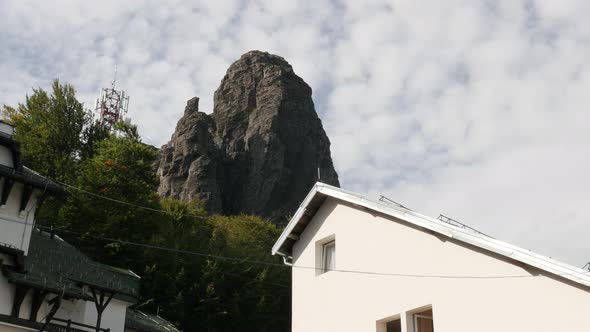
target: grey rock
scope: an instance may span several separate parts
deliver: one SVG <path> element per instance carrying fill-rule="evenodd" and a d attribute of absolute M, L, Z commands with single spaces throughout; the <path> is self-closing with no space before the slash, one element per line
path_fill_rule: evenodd
<path fill-rule="evenodd" d="M 230 66 L 214 96 L 214 109 L 211 116 L 198 111 L 198 97 L 188 101 L 184 116 L 179 121 L 170 142 L 161 148 L 161 155 L 157 162 L 157 173 L 160 178 L 159 194 L 163 197 L 172 197 L 187 201 L 197 198 L 205 203 L 209 212 L 230 215 L 243 213 L 260 215 L 279 223 L 286 222 L 288 216 L 294 212 L 318 178 L 319 167 L 322 182 L 339 186 L 338 176 L 333 166 L 330 153 L 330 143 L 314 107 L 311 88 L 295 74 L 291 66 L 281 57 L 258 51 L 253 51 L 245 54 Z"/>

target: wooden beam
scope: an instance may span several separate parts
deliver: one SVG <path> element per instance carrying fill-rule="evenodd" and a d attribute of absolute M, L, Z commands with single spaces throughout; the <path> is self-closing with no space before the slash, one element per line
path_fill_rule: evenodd
<path fill-rule="evenodd" d="M 33 186 L 29 185 L 25 185 L 21 196 L 20 209 L 21 212 L 25 210 L 31 197 L 32 193 L 34 189 Z"/>
<path fill-rule="evenodd" d="M 16 291 L 14 297 L 13 306 L 11 316 L 12 314 L 12 317 L 18 318 L 20 314 L 20 309 L 24 299 L 26 296 L 30 288 L 25 286 L 20 285 L 16 285 Z"/>
<path fill-rule="evenodd" d="M 31 310 L 30 314 L 29 321 L 36 322 L 37 320 L 37 316 L 41 306 L 42 305 L 45 298 L 48 293 L 40 290 L 35 289 L 33 294 L 33 298 L 31 306 Z"/>
<path fill-rule="evenodd" d="M 52 305 L 50 311 L 45 318 L 45 321 L 43 325 L 40 330 L 40 332 L 43 332 L 49 323 L 53 318 L 61 306 L 61 303 L 63 294 L 61 295 L 57 295 L 52 299 L 47 302 Z"/>
<path fill-rule="evenodd" d="M 0 206 L 1 206 L 5 205 L 12 189 L 14 182 L 13 180 L 6 178 L 4 178 L 2 192 L 1 191 L 0 202 Z"/>
<path fill-rule="evenodd" d="M 104 290 L 100 290 L 98 296 L 95 289 L 91 288 L 91 291 L 94 301 L 97 312 L 96 332 L 101 332 L 101 323 L 102 315 L 104 311 L 112 299 L 115 294 L 114 292 L 108 294 Z M 105 295 L 107 296 L 105 300 Z"/>

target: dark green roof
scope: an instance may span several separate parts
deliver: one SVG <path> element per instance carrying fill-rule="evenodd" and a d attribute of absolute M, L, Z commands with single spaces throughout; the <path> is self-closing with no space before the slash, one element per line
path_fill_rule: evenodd
<path fill-rule="evenodd" d="M 24 257 L 24 271 L 19 271 L 16 267 L 3 266 L 3 272 L 9 281 L 15 283 L 55 293 L 63 293 L 68 296 L 78 298 L 89 299 L 89 293 L 83 290 L 84 286 L 116 293 L 120 299 L 122 295 L 125 300 L 133 301 L 127 297 L 137 298 L 139 289 L 139 277 L 132 272 L 116 268 L 95 262 L 59 237 L 35 230 L 32 234 L 28 255 Z"/>
<path fill-rule="evenodd" d="M 132 329 L 141 332 L 181 332 L 174 325 L 162 318 L 156 315 L 152 315 L 144 313 L 138 310 L 127 308 L 126 320 L 125 325 L 126 329 Z"/>

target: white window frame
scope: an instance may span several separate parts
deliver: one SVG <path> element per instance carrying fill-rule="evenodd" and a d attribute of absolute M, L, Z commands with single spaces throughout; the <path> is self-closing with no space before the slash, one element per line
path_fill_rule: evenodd
<path fill-rule="evenodd" d="M 433 321 L 433 317 L 426 316 L 418 314 L 413 314 L 414 332 L 418 332 L 418 320 L 419 318 L 423 319 L 427 319 Z"/>
<path fill-rule="evenodd" d="M 403 318 L 402 314 L 398 314 L 391 316 L 377 321 L 377 327 L 376 332 L 387 332 L 387 324 L 393 321 L 400 321 L 401 329 L 401 331 L 406 331 L 406 329 L 404 329 L 404 325 L 405 321 Z"/>
<path fill-rule="evenodd" d="M 336 243 L 335 239 L 332 239 L 322 244 L 322 250 L 321 269 L 321 274 L 331 271 L 335 269 L 336 261 Z M 327 266 L 328 261 L 327 256 L 329 247 L 333 247 L 333 254 L 334 266 L 332 266 L 330 270 Z"/>
<path fill-rule="evenodd" d="M 406 317 L 411 324 L 411 328 L 407 329 L 413 332 L 418 332 L 418 320 L 419 318 L 431 320 L 434 326 L 434 312 L 433 305 L 426 305 L 409 311 Z M 420 314 L 423 312 L 427 311 L 432 309 L 433 315 L 432 317 Z"/>

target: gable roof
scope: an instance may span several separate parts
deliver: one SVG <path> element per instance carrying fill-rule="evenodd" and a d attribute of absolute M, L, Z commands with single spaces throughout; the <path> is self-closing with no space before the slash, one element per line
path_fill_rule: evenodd
<path fill-rule="evenodd" d="M 2 265 L 2 272 L 10 282 L 58 294 L 62 293 L 70 297 L 91 300 L 83 286 L 116 293 L 115 297 L 133 303 L 139 294 L 139 286 L 140 278 L 135 273 L 96 262 L 92 260 L 74 247 L 57 236 L 52 236 L 48 233 L 34 230 L 31 235 L 31 240 L 28 255 L 23 257 L 22 267 Z"/>
<path fill-rule="evenodd" d="M 318 182 L 311 190 L 304 200 L 275 244 L 272 249 L 272 255 L 278 254 L 290 258 L 292 254 L 292 247 L 314 216 L 317 211 L 328 197 L 392 217 L 424 229 L 429 230 L 441 235 L 500 255 L 572 281 L 590 288 L 590 273 L 584 270 L 535 253 L 531 251 L 503 242 L 472 230 L 456 226 L 431 217 L 426 216 L 404 207 L 392 205 L 369 199 L 361 195 L 322 183 Z"/>

